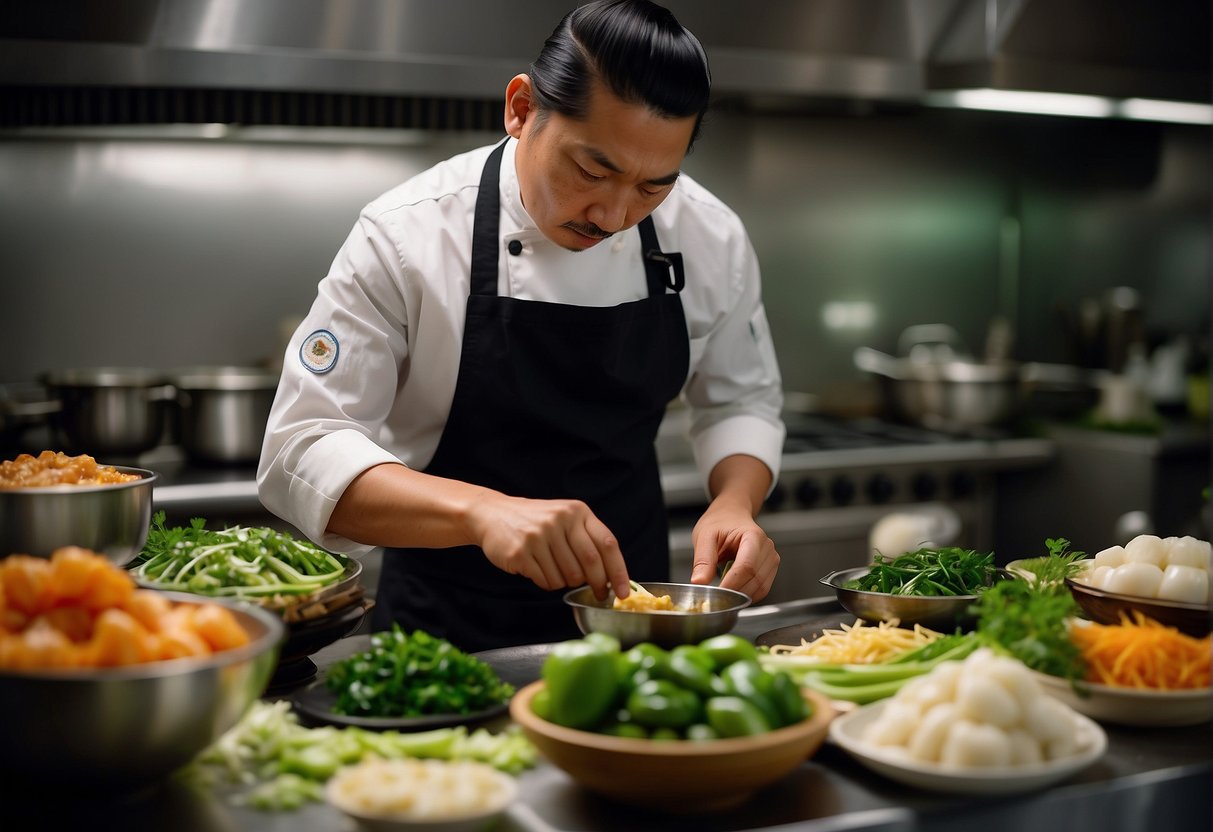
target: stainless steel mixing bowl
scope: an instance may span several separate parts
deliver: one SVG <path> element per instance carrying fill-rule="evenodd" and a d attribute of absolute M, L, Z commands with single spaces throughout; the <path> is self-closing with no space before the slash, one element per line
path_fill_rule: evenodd
<path fill-rule="evenodd" d="M 284 626 L 275 614 L 239 602 L 202 598 L 182 593 L 163 593 L 177 604 L 219 603 L 230 609 L 252 638 L 248 645 L 200 659 L 177 659 L 116 668 L 89 668 L 49 671 L 0 671 L 0 711 L 4 716 L 4 754 L 0 754 L 0 774 L 7 783 L 61 784 L 62 788 L 131 792 L 141 790 L 181 767 L 236 723 L 263 691 L 275 664 Z"/>
<path fill-rule="evenodd" d="M 870 567 L 865 566 L 832 572 L 820 579 L 821 583 L 833 589 L 841 605 L 852 614 L 867 622 L 896 621 L 900 627 L 910 628 L 917 624 L 934 630 L 952 632 L 957 626 L 970 630 L 976 619 L 970 608 L 978 601 L 979 595 L 937 596 L 898 595 L 847 588 L 847 584 L 868 574 Z M 1003 569 L 994 571 L 994 581 L 1015 579 L 1014 575 Z"/>
<path fill-rule="evenodd" d="M 104 555 L 116 565 L 122 566 L 130 562 L 142 549 L 148 534 L 152 511 L 152 491 L 158 475 L 147 469 L 113 466 L 120 472 L 139 475 L 140 479 L 124 483 L 101 485 L 64 485 L 0 490 L 0 558 L 17 552 L 47 558 L 58 548 L 71 545 L 83 547 Z"/>
<path fill-rule="evenodd" d="M 751 604 L 751 599 L 744 593 L 714 586 L 663 582 L 641 582 L 642 586 L 655 595 L 670 595 L 674 606 L 686 608 L 708 602 L 708 610 L 702 612 L 617 610 L 612 607 L 614 596 L 610 594 L 602 601 L 597 600 L 589 585 L 567 592 L 563 599 L 572 608 L 576 623 L 583 633 L 602 632 L 618 638 L 624 647 L 647 641 L 668 648 L 682 644 L 693 644 L 713 636 L 728 632 L 735 626 L 740 611 Z"/>

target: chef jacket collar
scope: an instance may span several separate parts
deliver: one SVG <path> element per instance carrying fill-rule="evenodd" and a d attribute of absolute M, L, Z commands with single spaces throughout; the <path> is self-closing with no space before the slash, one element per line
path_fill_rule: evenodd
<path fill-rule="evenodd" d="M 537 225 L 523 206 L 515 164 L 516 139 L 509 137 L 503 152 L 500 180 L 501 214 L 501 235 L 506 238 L 517 236 L 527 238 L 542 236 L 538 229 Z"/>

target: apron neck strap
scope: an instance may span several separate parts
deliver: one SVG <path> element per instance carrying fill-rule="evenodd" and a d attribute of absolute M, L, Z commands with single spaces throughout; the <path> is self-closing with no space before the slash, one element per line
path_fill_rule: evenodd
<path fill-rule="evenodd" d="M 498 280 L 500 249 L 499 232 L 499 184 L 501 163 L 507 138 L 497 145 L 488 158 L 483 169 L 475 207 L 471 258 L 470 287 L 471 294 L 496 296 L 498 292 Z"/>

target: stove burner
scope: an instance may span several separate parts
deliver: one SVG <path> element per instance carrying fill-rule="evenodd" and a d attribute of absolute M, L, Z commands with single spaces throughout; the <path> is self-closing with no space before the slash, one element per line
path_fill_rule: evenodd
<path fill-rule="evenodd" d="M 822 416 L 806 414 L 785 414 L 787 433 L 784 448 L 785 453 L 798 453 L 817 450 L 840 450 L 913 445 L 938 445 L 969 441 L 1008 438 L 1007 433 L 988 430 L 966 434 L 954 434 L 872 418 L 849 420 L 837 420 Z"/>

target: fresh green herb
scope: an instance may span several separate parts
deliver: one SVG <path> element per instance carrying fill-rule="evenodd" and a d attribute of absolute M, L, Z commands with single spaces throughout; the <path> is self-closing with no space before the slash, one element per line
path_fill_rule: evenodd
<path fill-rule="evenodd" d="M 899 595 L 938 596 L 973 595 L 983 591 L 992 583 L 996 572 L 993 562 L 993 553 L 981 554 L 975 551 L 954 547 L 937 548 L 924 548 L 892 558 L 878 553 L 868 574 L 846 584 L 846 588 Z"/>
<path fill-rule="evenodd" d="M 340 728 L 329 726 L 310 729 L 301 725 L 285 699 L 274 702 L 257 701 L 241 721 L 197 757 L 183 775 L 205 786 L 227 781 L 246 788 L 234 796 L 235 801 L 263 811 L 295 810 L 307 802 L 324 800 L 321 785 L 342 765 L 353 765 L 371 754 L 384 759 L 411 757 L 484 762 L 513 775 L 535 765 L 538 753 L 516 724 L 495 734 L 482 727 L 471 732 L 463 725 L 416 733 L 380 732 L 353 727 Z"/>
<path fill-rule="evenodd" d="M 973 608 L 978 616 L 978 631 L 989 643 L 1021 660 L 1029 667 L 1048 674 L 1070 679 L 1081 679 L 1085 670 L 1080 652 L 1068 636 L 1068 619 L 1078 615 L 1080 609 L 1063 580 L 1085 553 L 1068 551 L 1070 541 L 1059 538 L 1046 541 L 1051 555 L 1025 562 L 1036 579 L 1003 581 L 983 594 Z"/>
<path fill-rule="evenodd" d="M 514 694 L 514 687 L 503 681 L 487 663 L 463 652 L 447 641 L 420 630 L 407 634 L 395 623 L 392 629 L 372 635 L 370 649 L 335 664 L 329 669 L 325 685 L 338 696 L 333 709 L 335 713 L 365 717 L 406 717 L 439 714 L 469 714 L 506 702 Z"/>
<path fill-rule="evenodd" d="M 139 580 L 158 589 L 182 591 L 212 596 L 259 597 L 306 595 L 340 580 L 346 568 L 344 561 L 306 541 L 295 540 L 290 534 L 268 528 L 236 526 L 220 530 L 209 530 L 203 518 L 193 518 L 188 527 L 166 528 L 164 511 L 159 511 L 153 517 L 147 540 L 132 571 Z"/>

